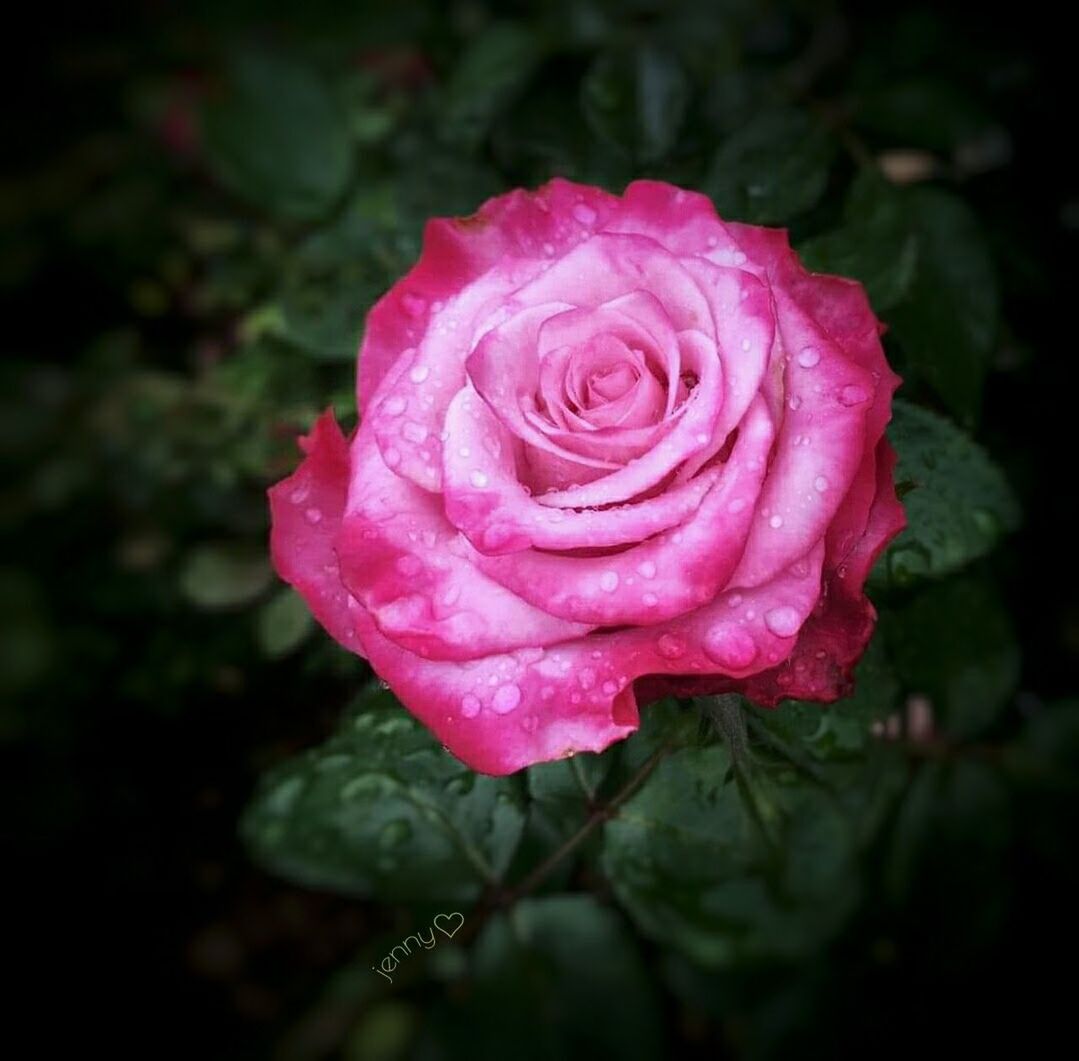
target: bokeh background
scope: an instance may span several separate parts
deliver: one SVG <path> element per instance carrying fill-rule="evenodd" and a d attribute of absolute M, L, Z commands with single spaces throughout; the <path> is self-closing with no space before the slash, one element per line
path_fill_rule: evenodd
<path fill-rule="evenodd" d="M 543 3 L 147 3 L 48 6 L 7 37 L 0 193 L 2 315 L 0 647 L 4 701 L 0 730 L 13 977 L 44 1010 L 21 1045 L 45 1054 L 64 1037 L 123 1056 L 305 1061 L 605 1056 L 758 1058 L 880 1056 L 1046 1043 L 1070 1025 L 1075 939 L 1079 625 L 1074 494 L 1079 187 L 1073 162 L 1070 41 L 1047 4 L 995 10 L 943 5 L 553 0 Z M 391 987 L 370 971 L 393 942 L 429 922 L 430 910 L 386 895 L 342 894 L 241 824 L 264 773 L 328 739 L 371 675 L 320 633 L 267 567 L 265 488 L 295 464 L 295 438 L 327 404 L 354 423 L 353 359 L 366 308 L 416 257 L 425 217 L 469 213 L 490 194 L 560 175 L 619 189 L 636 176 L 656 176 L 710 193 L 725 216 L 785 226 L 813 265 L 863 278 L 889 330 L 887 349 L 907 381 L 901 395 L 981 443 L 949 463 L 943 499 L 961 517 L 889 559 L 876 584 L 891 685 L 856 718 L 896 755 L 860 862 L 858 894 L 840 922 L 783 961 L 754 954 L 708 969 L 627 918 L 598 867 L 586 858 L 543 887 L 590 897 L 588 907 L 548 908 L 540 931 L 516 949 L 509 927 L 494 925 L 479 950 L 440 945 Z M 932 481 L 936 451 L 917 457 Z M 32 1012 L 13 997 L 14 1021 Z"/>

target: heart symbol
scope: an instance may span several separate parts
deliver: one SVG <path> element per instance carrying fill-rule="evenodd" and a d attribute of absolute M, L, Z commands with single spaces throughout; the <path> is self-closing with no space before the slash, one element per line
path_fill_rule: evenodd
<path fill-rule="evenodd" d="M 433 922 L 434 927 L 450 938 L 464 925 L 464 918 L 462 914 L 458 912 L 450 914 L 439 914 L 434 917 Z M 439 923 L 443 920 L 448 923 L 453 922 L 454 918 L 458 920 L 452 929 L 448 929 Z"/>

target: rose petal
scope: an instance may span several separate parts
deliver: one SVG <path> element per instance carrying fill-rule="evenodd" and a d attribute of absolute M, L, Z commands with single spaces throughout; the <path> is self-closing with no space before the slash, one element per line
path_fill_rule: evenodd
<path fill-rule="evenodd" d="M 738 439 L 717 480 L 696 510 L 685 522 L 613 555 L 603 556 L 562 555 L 531 550 L 503 556 L 478 556 L 477 566 L 508 589 L 551 614 L 596 625 L 647 624 L 680 615 L 713 598 L 726 585 L 739 560 L 750 528 L 775 430 L 763 402 L 758 399 L 744 421 Z"/>
<path fill-rule="evenodd" d="M 806 544 L 821 540 L 852 483 L 863 453 L 866 414 L 876 385 L 870 373 L 852 361 L 783 291 L 776 291 L 778 325 L 787 360 L 782 391 L 787 400 L 770 472 L 758 505 L 758 517 L 734 580 L 743 585 L 759 585 L 805 552 Z"/>
<path fill-rule="evenodd" d="M 430 220 L 425 227 L 421 258 L 369 312 L 360 349 L 358 381 L 358 407 L 363 414 L 378 387 L 405 349 L 419 347 L 430 323 L 432 304 L 449 302 L 469 284 L 498 265 L 524 258 L 546 265 L 553 257 L 560 257 L 593 229 L 602 226 L 619 205 L 618 198 L 595 187 L 577 184 L 557 178 L 532 193 L 516 190 L 488 201 L 470 218 Z M 585 211 L 592 224 L 566 223 L 575 210 L 580 214 Z"/>
<path fill-rule="evenodd" d="M 632 504 L 596 510 L 555 509 L 542 505 L 528 494 L 518 479 L 511 435 L 472 389 L 464 388 L 447 410 L 443 473 L 446 515 L 482 553 L 499 554 L 533 548 L 552 550 L 607 547 L 639 542 L 682 522 L 694 512 L 723 469 L 707 469 L 689 483 L 669 489 L 661 495 Z"/>
<path fill-rule="evenodd" d="M 707 446 L 711 441 L 713 425 L 722 403 L 722 371 L 713 340 L 699 331 L 678 332 L 682 367 L 698 376 L 698 384 L 682 404 L 684 410 L 660 443 L 645 453 L 610 473 L 589 482 L 544 494 L 539 500 L 544 505 L 562 507 L 593 507 L 622 503 L 645 493 L 677 469 L 682 462 Z"/>
<path fill-rule="evenodd" d="M 349 478 L 349 456 L 348 445 L 331 410 L 326 410 L 300 443 L 307 455 L 294 473 L 268 490 L 272 521 L 270 543 L 273 564 L 280 577 L 300 593 L 317 619 L 338 642 L 354 653 L 363 653 L 348 606 L 349 597 L 340 577 L 334 542 L 341 524 Z"/>
<path fill-rule="evenodd" d="M 479 572 L 469 561 L 467 546 L 445 517 L 439 500 L 387 469 L 369 429 L 361 428 L 351 448 L 352 471 L 345 516 L 337 542 L 343 581 L 384 634 L 412 652 L 438 659 L 466 660 L 525 646 L 545 645 L 586 634 L 589 628 L 557 617 L 534 607 Z"/>
<path fill-rule="evenodd" d="M 708 672 L 741 676 L 753 670 L 760 660 L 781 661 L 795 648 L 797 631 L 816 600 L 823 547 L 819 547 L 803 578 L 789 576 L 736 597 L 725 599 L 661 626 L 592 635 L 552 647 L 489 657 L 470 664 L 428 661 L 402 650 L 359 617 L 360 630 L 370 663 L 410 710 L 428 726 L 452 753 L 478 772 L 502 774 L 579 751 L 599 751 L 632 732 L 639 724 L 633 682 L 647 675 Z M 783 622 L 771 621 L 790 634 L 778 635 L 767 623 L 778 612 Z"/>

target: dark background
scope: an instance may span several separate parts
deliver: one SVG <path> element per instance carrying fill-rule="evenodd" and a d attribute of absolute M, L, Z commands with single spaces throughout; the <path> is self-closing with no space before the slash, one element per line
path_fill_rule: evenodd
<path fill-rule="evenodd" d="M 240 321 L 268 293 L 307 220 L 275 228 L 216 178 L 197 136 L 199 108 L 213 98 L 231 54 L 255 41 L 301 50 L 326 72 L 361 69 L 373 113 L 437 98 L 466 41 L 495 14 L 494 5 L 227 5 L 159 3 L 33 7 L 5 48 L 2 182 L 3 492 L 4 665 L 9 703 L 0 722 L 0 775 L 4 779 L 13 976 L 45 1013 L 30 1026 L 34 1054 L 69 1033 L 83 1046 L 154 1057 L 403 1057 L 393 1029 L 422 1027 L 438 984 L 379 1017 L 391 1031 L 372 1030 L 350 998 L 348 967 L 378 932 L 409 922 L 396 910 L 292 886 L 256 868 L 237 839 L 237 820 L 262 769 L 325 737 L 365 671 L 316 634 L 281 655 L 261 649 L 248 602 L 203 608 L 182 590 L 189 550 L 208 539 L 263 540 L 262 489 L 290 466 L 295 429 L 330 396 L 347 406 L 352 368 L 343 357 L 310 360 L 297 372 L 277 349 L 261 369 L 246 357 L 226 398 L 184 388 L 247 343 Z M 1021 681 L 1008 709 L 1013 730 L 1046 704 L 1074 697 L 1079 641 L 1074 485 L 1076 268 L 1079 192 L 1074 165 L 1074 65 L 1068 33 L 1047 4 L 995 10 L 865 4 L 828 8 L 776 3 L 739 19 L 764 84 L 825 25 L 839 25 L 837 52 L 813 78 L 814 100 L 848 99 L 859 77 L 886 82 L 914 68 L 989 116 L 995 136 L 971 172 L 955 176 L 954 152 L 931 131 L 935 102 L 904 137 L 852 115 L 844 127 L 871 151 L 913 147 L 949 164 L 948 179 L 981 218 L 999 275 L 1004 324 L 973 429 L 1017 487 L 1026 520 L 991 561 L 1022 650 Z M 845 1056 L 1035 1044 L 1069 1025 L 1075 939 L 1074 773 L 1070 784 L 1026 789 L 1014 798 L 1011 837 L 999 858 L 977 862 L 978 838 L 999 824 L 975 817 L 941 834 L 903 904 L 867 903 L 833 946 L 795 970 L 750 969 L 712 986 L 728 1000 L 718 1010 L 661 974 L 662 956 L 643 946 L 662 993 L 669 1050 L 696 1057 Z M 629 28 L 645 40 L 674 17 L 659 4 L 597 4 L 499 7 L 538 26 L 596 23 L 595 42 L 546 60 L 529 90 L 553 109 L 572 105 L 591 56 Z M 406 264 L 424 211 L 467 211 L 500 185 L 543 180 L 544 155 L 507 149 L 482 145 L 477 170 L 433 171 L 387 260 Z M 433 125 L 403 120 L 388 133 L 415 177 L 426 168 Z M 681 174 L 677 159 L 594 164 L 612 186 L 634 175 Z M 191 227 L 194 214 L 236 227 L 226 251 Z M 690 154 L 716 132 L 695 108 L 682 133 Z M 975 838 L 958 876 L 949 857 Z M 618 998 L 596 1020 L 618 1021 Z"/>

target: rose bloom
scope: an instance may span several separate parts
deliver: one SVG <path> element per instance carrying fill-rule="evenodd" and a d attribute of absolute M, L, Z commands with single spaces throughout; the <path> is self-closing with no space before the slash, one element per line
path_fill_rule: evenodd
<path fill-rule="evenodd" d="M 370 310 L 359 356 L 359 427 L 349 442 L 327 411 L 302 442 L 306 457 L 295 473 L 271 489 L 273 562 L 333 637 L 362 657 L 450 751 L 476 770 L 497 775 L 580 751 L 599 751 L 638 728 L 638 707 L 665 695 L 737 692 L 764 706 L 791 697 L 828 702 L 850 691 L 852 669 L 872 633 L 876 612 L 862 590 L 874 558 L 905 523 L 893 486 L 894 453 L 883 435 L 898 378 L 885 363 L 877 321 L 858 282 L 806 272 L 782 231 L 721 221 L 707 197 L 655 181 L 635 181 L 622 196 L 556 179 L 533 193 L 519 190 L 487 201 L 472 217 L 429 221 L 419 262 Z"/>

